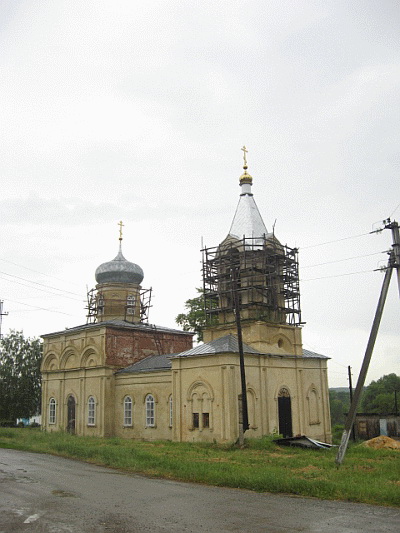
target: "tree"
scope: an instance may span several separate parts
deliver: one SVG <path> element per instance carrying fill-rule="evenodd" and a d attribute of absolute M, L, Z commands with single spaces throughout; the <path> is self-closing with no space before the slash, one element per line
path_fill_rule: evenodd
<path fill-rule="evenodd" d="M 200 288 L 195 288 L 199 296 L 189 299 L 185 303 L 185 309 L 189 312 L 179 314 L 175 319 L 176 323 L 182 327 L 184 331 L 192 331 L 196 333 L 198 342 L 203 341 L 203 330 L 206 324 L 206 319 L 204 301 L 204 291 Z"/>
<path fill-rule="evenodd" d="M 372 381 L 369 386 L 365 388 L 361 403 L 361 408 L 362 412 L 369 413 L 387 414 L 395 412 L 395 391 L 397 391 L 398 402 L 400 403 L 400 377 L 393 373 L 392 374 L 386 375 L 380 378 L 376 381 Z"/>
<path fill-rule="evenodd" d="M 331 420 L 332 426 L 345 423 L 345 415 L 349 410 L 350 403 L 349 394 L 349 390 L 341 390 L 329 389 L 330 404 L 330 408 Z"/>
<path fill-rule="evenodd" d="M 27 418 L 40 412 L 41 384 L 40 366 L 42 357 L 42 345 L 39 339 L 25 338 L 22 332 L 11 330 L 9 334 L 0 340 L 0 419 L 15 422 L 17 418 Z"/>

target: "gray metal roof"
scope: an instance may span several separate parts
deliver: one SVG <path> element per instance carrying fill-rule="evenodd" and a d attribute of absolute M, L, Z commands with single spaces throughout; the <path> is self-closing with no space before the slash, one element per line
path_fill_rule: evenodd
<path fill-rule="evenodd" d="M 249 193 L 241 194 L 229 232 L 230 235 L 238 239 L 247 238 L 255 238 L 267 236 L 269 235 L 253 196 L 250 192 Z"/>
<path fill-rule="evenodd" d="M 70 328 L 60 331 L 41 335 L 43 338 L 63 333 L 68 334 L 86 330 L 95 329 L 103 327 L 112 327 L 121 329 L 148 331 L 153 333 L 154 331 L 186 335 L 194 335 L 194 333 L 184 331 L 160 326 L 152 325 L 145 323 L 131 323 L 127 321 L 116 319 L 111 320 L 81 325 Z"/>
<path fill-rule="evenodd" d="M 126 373 L 147 372 L 167 370 L 171 369 L 171 362 L 168 358 L 176 354 L 162 354 L 160 355 L 152 355 L 140 361 L 118 371 L 115 373 Z"/>
<path fill-rule="evenodd" d="M 142 282 L 144 275 L 142 268 L 140 266 L 125 259 L 122 253 L 121 243 L 120 245 L 119 252 L 113 260 L 102 264 L 96 269 L 95 276 L 97 283 L 133 283 L 138 285 Z"/>
<path fill-rule="evenodd" d="M 190 350 L 175 354 L 170 354 L 152 355 L 136 363 L 116 372 L 119 373 L 130 373 L 151 372 L 167 370 L 171 370 L 171 363 L 170 359 L 174 358 L 195 356 L 204 355 L 211 355 L 223 353 L 239 353 L 237 338 L 232 335 L 228 335 L 212 341 L 208 343 L 201 344 Z M 328 359 L 326 356 L 307 350 L 303 350 L 303 356 L 307 358 Z M 262 353 L 256 350 L 250 346 L 244 343 L 243 346 L 244 353 L 251 354 L 262 355 Z M 277 357 L 287 357 L 294 358 L 299 356 L 285 354 L 281 355 L 273 354 L 263 354 Z"/>
<path fill-rule="evenodd" d="M 224 353 L 239 353 L 238 341 L 236 337 L 230 334 L 230 335 L 225 336 L 214 340 L 197 346 L 189 350 L 180 353 L 173 356 L 174 357 L 183 357 L 200 355 L 204 355 Z M 247 344 L 243 343 L 243 352 L 246 353 L 257 354 L 261 353 Z"/>
<path fill-rule="evenodd" d="M 330 359 L 330 358 L 324 355 L 314 352 L 307 350 L 303 348 L 303 357 L 308 358 L 328 359 Z"/>

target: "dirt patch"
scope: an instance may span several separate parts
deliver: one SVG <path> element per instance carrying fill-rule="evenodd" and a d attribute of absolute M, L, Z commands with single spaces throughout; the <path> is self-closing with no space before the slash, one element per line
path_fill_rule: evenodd
<path fill-rule="evenodd" d="M 300 473 L 315 473 L 321 471 L 321 468 L 317 467 L 313 465 L 309 465 L 307 466 L 299 469 L 295 469 L 294 471 Z"/>
<path fill-rule="evenodd" d="M 363 446 L 375 449 L 393 449 L 400 450 L 400 442 L 386 436 L 382 435 L 364 442 L 362 445 Z"/>

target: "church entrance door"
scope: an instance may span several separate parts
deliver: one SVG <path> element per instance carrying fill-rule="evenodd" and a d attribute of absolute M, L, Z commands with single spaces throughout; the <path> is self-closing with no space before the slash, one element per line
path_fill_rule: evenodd
<path fill-rule="evenodd" d="M 68 398 L 67 405 L 67 430 L 68 432 L 73 434 L 75 433 L 76 421 L 75 417 L 76 409 L 76 403 L 75 399 L 71 394 Z"/>
<path fill-rule="evenodd" d="M 278 398 L 278 405 L 279 427 L 279 433 L 283 435 L 283 438 L 292 437 L 292 419 L 291 400 L 289 391 L 286 388 L 282 388 L 279 393 Z"/>

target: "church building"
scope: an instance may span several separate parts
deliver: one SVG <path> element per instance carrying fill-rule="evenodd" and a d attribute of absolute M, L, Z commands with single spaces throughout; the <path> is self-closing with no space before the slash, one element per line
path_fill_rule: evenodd
<path fill-rule="evenodd" d="M 125 259 L 122 252 L 122 232 L 117 256 L 111 261 L 101 264 L 95 272 L 97 285 L 91 294 L 87 324 L 43 335 L 42 388 L 42 426 L 47 431 L 67 431 L 78 434 L 104 437 L 113 436 L 136 439 L 153 440 L 235 442 L 239 435 L 240 397 L 242 390 L 246 391 L 248 427 L 244 436 L 250 438 L 276 433 L 286 436 L 303 435 L 331 443 L 331 433 L 326 356 L 303 349 L 297 250 L 281 244 L 273 233 L 268 232 L 252 195 L 252 178 L 247 172 L 246 150 L 244 153 L 244 172 L 240 178 L 240 198 L 228 235 L 217 247 L 203 249 L 203 289 L 206 323 L 203 343 L 193 347 L 192 333 L 148 324 L 146 299 L 149 293 L 140 286 L 144 277 L 141 267 Z"/>

